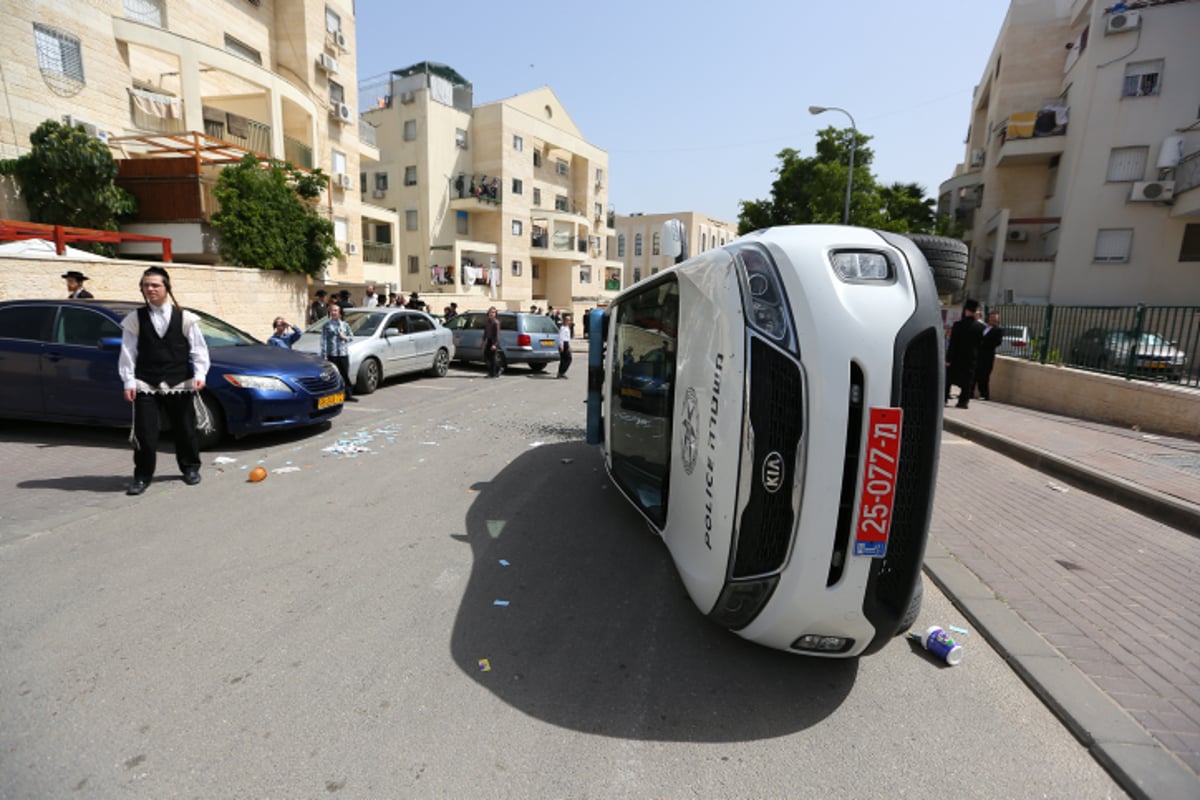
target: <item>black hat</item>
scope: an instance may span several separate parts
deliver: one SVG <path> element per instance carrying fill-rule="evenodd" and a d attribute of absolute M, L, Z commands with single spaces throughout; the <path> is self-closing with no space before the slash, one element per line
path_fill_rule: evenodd
<path fill-rule="evenodd" d="M 322 290 L 318 290 L 315 294 L 315 296 L 320 297 L 324 297 L 327 295 L 326 291 Z"/>
<path fill-rule="evenodd" d="M 82 272 L 75 270 L 71 270 L 61 275 L 62 279 L 72 279 L 81 283 L 89 279 Z"/>
<path fill-rule="evenodd" d="M 344 297 L 349 297 L 350 293 L 349 290 L 344 289 L 339 291 L 339 296 Z"/>
<path fill-rule="evenodd" d="M 151 266 L 144 270 L 143 276 L 150 275 L 156 275 L 162 278 L 165 283 L 169 283 L 169 276 L 167 272 L 164 268 L 156 266 Z"/>
<path fill-rule="evenodd" d="M 965 302 L 963 307 L 965 311 L 969 311 L 973 312 L 978 310 L 979 304 L 977 300 L 973 299 L 967 299 Z"/>

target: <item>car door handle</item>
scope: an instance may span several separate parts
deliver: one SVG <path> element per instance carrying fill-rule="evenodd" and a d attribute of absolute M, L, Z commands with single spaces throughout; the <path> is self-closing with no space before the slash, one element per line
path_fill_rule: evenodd
<path fill-rule="evenodd" d="M 57 352 L 48 352 L 44 354 L 46 359 L 50 361 L 55 362 L 62 360 L 64 357 L 61 353 Z"/>

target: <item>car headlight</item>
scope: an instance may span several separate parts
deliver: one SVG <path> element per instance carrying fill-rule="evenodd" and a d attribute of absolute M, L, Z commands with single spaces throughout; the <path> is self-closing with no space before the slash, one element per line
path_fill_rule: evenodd
<path fill-rule="evenodd" d="M 748 324 L 772 340 L 788 349 L 795 351 L 796 346 L 790 308 L 777 268 L 767 253 L 759 248 L 751 246 L 737 250 L 738 263 L 742 268 L 746 283 L 746 291 L 742 297 Z"/>
<path fill-rule="evenodd" d="M 882 252 L 840 251 L 831 254 L 830 259 L 834 271 L 840 280 L 848 283 L 871 282 L 887 282 L 892 280 L 893 274 L 890 261 Z"/>
<path fill-rule="evenodd" d="M 279 378 L 272 376 L 225 374 L 224 378 L 234 386 L 245 389 L 253 389 L 265 391 L 280 391 L 294 393 L 291 387 Z"/>

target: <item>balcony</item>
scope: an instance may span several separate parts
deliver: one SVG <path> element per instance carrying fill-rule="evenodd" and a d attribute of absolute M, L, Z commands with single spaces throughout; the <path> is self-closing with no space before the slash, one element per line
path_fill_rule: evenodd
<path fill-rule="evenodd" d="M 463 173 L 450 180 L 449 185 L 451 210 L 494 212 L 499 211 L 503 201 L 503 191 L 498 178 L 494 176 L 467 174 Z"/>
<path fill-rule="evenodd" d="M 310 170 L 314 167 L 312 149 L 300 141 L 288 136 L 284 136 L 284 160 L 298 167 Z"/>
<path fill-rule="evenodd" d="M 365 262 L 379 264 L 394 264 L 394 244 L 388 243 L 363 240 L 362 257 Z"/>
<path fill-rule="evenodd" d="M 1006 166 L 1047 163 L 1055 156 L 1061 155 L 1065 149 L 1065 136 L 1067 129 L 1068 108 L 1064 107 L 1046 107 L 1039 111 L 1014 113 L 1001 125 L 997 133 L 1001 143 L 996 166 Z"/>
<path fill-rule="evenodd" d="M 1183 157 L 1176 166 L 1174 171 L 1175 191 L 1170 217 L 1200 217 L 1200 185 L 1200 151 L 1195 151 Z"/>

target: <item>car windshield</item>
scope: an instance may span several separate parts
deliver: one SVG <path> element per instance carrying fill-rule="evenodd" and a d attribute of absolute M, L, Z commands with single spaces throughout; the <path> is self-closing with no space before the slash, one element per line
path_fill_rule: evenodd
<path fill-rule="evenodd" d="M 1158 335 L 1154 333 L 1141 333 L 1140 342 L 1139 346 L 1144 347 L 1165 348 L 1170 346 L 1168 342 Z"/>
<path fill-rule="evenodd" d="M 612 475 L 624 491 L 657 526 L 663 527 L 666 522 L 672 435 L 672 420 L 679 298 L 677 281 L 673 277 L 659 282 L 621 301 L 615 312 L 614 353 L 621 354 L 613 362 L 610 401 Z"/>
<path fill-rule="evenodd" d="M 199 317 L 202 334 L 209 348 L 236 347 L 252 345 L 261 343 L 258 339 L 207 313 L 189 309 Z"/>

